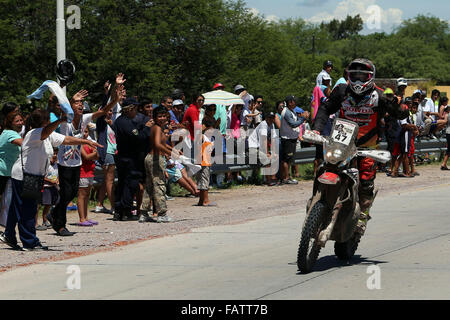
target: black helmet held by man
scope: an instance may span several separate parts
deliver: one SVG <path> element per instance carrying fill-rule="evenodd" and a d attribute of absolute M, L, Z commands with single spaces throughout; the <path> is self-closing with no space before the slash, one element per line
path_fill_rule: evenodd
<path fill-rule="evenodd" d="M 56 72 L 57 78 L 62 86 L 66 85 L 72 82 L 74 78 L 75 72 L 75 67 L 74 63 L 70 60 L 66 59 L 59 61 L 56 67 Z"/>

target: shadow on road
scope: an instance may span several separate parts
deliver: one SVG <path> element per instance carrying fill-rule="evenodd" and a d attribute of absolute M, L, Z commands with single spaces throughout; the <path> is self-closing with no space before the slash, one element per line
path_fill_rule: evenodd
<path fill-rule="evenodd" d="M 350 260 L 340 260 L 334 255 L 328 255 L 330 256 L 325 256 L 318 259 L 315 264 L 312 271 L 309 274 L 316 272 L 320 272 L 329 270 L 334 268 L 338 268 L 355 265 L 366 265 L 379 264 L 388 263 L 388 261 L 372 260 L 368 258 L 357 255 L 353 256 Z M 300 275 L 303 274 L 299 272 L 296 274 Z"/>

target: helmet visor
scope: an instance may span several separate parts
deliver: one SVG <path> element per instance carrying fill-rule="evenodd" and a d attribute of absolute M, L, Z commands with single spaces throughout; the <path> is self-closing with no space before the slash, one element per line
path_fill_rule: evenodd
<path fill-rule="evenodd" d="M 351 70 L 349 71 L 348 72 L 350 81 L 355 82 L 359 81 L 364 83 L 367 82 L 372 79 L 373 72 L 372 71 L 356 70 Z"/>

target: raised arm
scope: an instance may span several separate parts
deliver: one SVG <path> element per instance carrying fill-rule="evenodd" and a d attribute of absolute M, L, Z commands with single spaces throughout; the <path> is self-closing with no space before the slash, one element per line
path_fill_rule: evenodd
<path fill-rule="evenodd" d="M 65 114 L 61 114 L 61 116 L 58 120 L 48 124 L 46 127 L 44 127 L 41 133 L 41 141 L 42 141 L 48 138 L 51 134 L 51 133 L 55 131 L 61 123 L 66 121 L 67 119 L 66 115 Z"/>
<path fill-rule="evenodd" d="M 79 101 L 83 101 L 88 95 L 88 91 L 83 89 L 79 91 L 70 99 L 70 103 L 72 106 L 74 102 Z"/>
<path fill-rule="evenodd" d="M 81 145 L 86 144 L 92 147 L 93 148 L 98 148 L 96 147 L 103 148 L 103 146 L 94 141 L 86 139 L 77 138 L 70 136 L 65 136 L 65 138 L 62 144 L 65 145 Z"/>
<path fill-rule="evenodd" d="M 93 121 L 98 118 L 106 115 L 108 111 L 109 111 L 123 98 L 124 92 L 124 86 L 123 84 L 125 83 L 126 79 L 124 79 L 124 75 L 120 72 L 116 77 L 116 82 L 113 88 L 112 92 L 111 101 L 103 108 L 95 112 L 92 116 Z"/>

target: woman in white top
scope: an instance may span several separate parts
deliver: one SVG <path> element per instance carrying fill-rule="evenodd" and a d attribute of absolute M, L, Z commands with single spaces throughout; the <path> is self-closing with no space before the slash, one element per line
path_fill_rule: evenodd
<path fill-rule="evenodd" d="M 19 235 L 22 242 L 24 251 L 39 250 L 48 250 L 48 248 L 42 246 L 36 235 L 35 223 L 37 206 L 36 200 L 22 198 L 23 184 L 23 171 L 35 175 L 45 175 L 49 163 L 49 159 L 53 156 L 53 148 L 62 145 L 74 145 L 87 144 L 93 147 L 102 147 L 97 142 L 68 136 L 64 136 L 53 131 L 67 118 L 65 116 L 54 122 L 49 124 L 50 117 L 48 112 L 43 110 L 34 110 L 29 118 L 27 128 L 32 128 L 25 135 L 22 145 L 22 151 L 18 160 L 14 163 L 11 174 L 13 193 L 11 204 L 8 214 L 6 229 L 0 239 L 13 248 L 17 250 L 22 249 L 18 246 L 14 228 L 18 225 Z"/>

